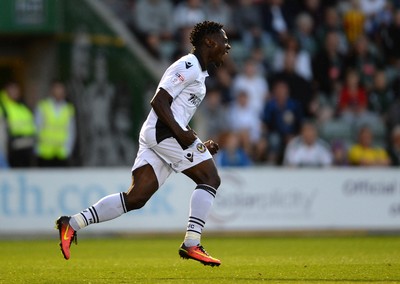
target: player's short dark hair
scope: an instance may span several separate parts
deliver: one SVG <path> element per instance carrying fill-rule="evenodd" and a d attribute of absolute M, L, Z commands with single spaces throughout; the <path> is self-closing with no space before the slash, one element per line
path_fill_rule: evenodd
<path fill-rule="evenodd" d="M 191 32 L 190 37 L 190 41 L 193 46 L 196 47 L 200 46 L 201 43 L 205 36 L 217 33 L 223 28 L 223 25 L 219 23 L 211 21 L 204 21 L 196 24 Z"/>

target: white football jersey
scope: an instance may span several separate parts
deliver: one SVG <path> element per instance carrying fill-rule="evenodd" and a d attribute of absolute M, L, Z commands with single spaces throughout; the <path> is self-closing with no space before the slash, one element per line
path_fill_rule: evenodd
<path fill-rule="evenodd" d="M 200 104 L 204 98 L 206 93 L 205 79 L 208 75 L 208 71 L 202 71 L 200 64 L 196 56 L 192 54 L 188 54 L 175 62 L 167 69 L 162 77 L 155 93 L 161 88 L 168 92 L 173 98 L 171 108 L 174 118 L 181 127 L 186 130 L 189 122 Z M 157 144 L 165 139 L 174 136 L 169 128 L 161 122 L 153 109 L 152 109 L 142 127 L 140 133 L 139 141 L 141 145 L 147 148 L 153 147 Z"/>

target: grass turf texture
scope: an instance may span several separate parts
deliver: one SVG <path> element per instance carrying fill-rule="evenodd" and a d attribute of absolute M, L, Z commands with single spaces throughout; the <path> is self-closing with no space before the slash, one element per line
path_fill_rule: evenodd
<path fill-rule="evenodd" d="M 280 283 L 400 283 L 400 237 L 318 237 L 314 238 L 296 237 L 285 238 L 257 237 L 204 238 L 205 248 L 214 256 L 222 260 L 222 266 L 211 268 L 194 261 L 180 259 L 177 252 L 182 238 L 145 238 L 80 239 L 77 247 L 73 243 L 70 261 L 64 260 L 58 246 L 58 240 L 22 241 L 0 241 L 0 283 L 215 283 L 253 283 L 257 282 Z"/>

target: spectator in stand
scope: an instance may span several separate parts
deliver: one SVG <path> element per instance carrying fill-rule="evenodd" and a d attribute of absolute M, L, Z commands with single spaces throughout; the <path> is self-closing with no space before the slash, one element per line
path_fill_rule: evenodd
<path fill-rule="evenodd" d="M 385 11 L 386 6 L 389 1 L 385 0 L 359 0 L 360 2 L 360 9 L 365 16 L 366 16 L 364 28 L 367 34 L 371 37 L 375 35 L 378 30 L 380 22 L 383 20 L 382 17 Z"/>
<path fill-rule="evenodd" d="M 390 160 L 388 154 L 385 149 L 373 145 L 373 134 L 371 130 L 368 126 L 364 126 L 359 129 L 358 135 L 358 142 L 351 147 L 349 151 L 349 160 L 352 165 L 359 166 L 387 166 L 390 164 Z"/>
<path fill-rule="evenodd" d="M 284 160 L 284 164 L 288 166 L 297 167 L 324 167 L 332 165 L 333 160 L 329 145 L 324 141 L 318 137 L 317 130 L 315 126 L 312 122 L 305 122 L 302 126 L 300 135 L 292 139 L 288 144 L 285 151 Z"/>
<path fill-rule="evenodd" d="M 207 0 L 205 6 L 205 13 L 207 20 L 217 22 L 223 24 L 225 28 L 226 26 L 226 31 L 228 34 L 235 33 L 232 22 L 232 13 L 231 6 L 227 5 L 226 1 L 222 0 Z"/>
<path fill-rule="evenodd" d="M 240 140 L 237 134 L 233 133 L 228 133 L 225 138 L 225 142 L 223 143 L 221 148 L 216 156 L 216 164 L 221 167 L 245 167 L 249 166 L 253 163 L 250 158 L 241 146 L 240 144 Z"/>
<path fill-rule="evenodd" d="M 387 29 L 388 26 L 394 21 L 395 11 L 395 6 L 394 2 L 399 1 L 397 0 L 387 1 L 385 0 L 384 8 L 381 10 L 375 15 L 374 14 L 373 23 L 373 29 L 374 27 L 373 34 L 370 36 L 374 39 L 380 40 L 380 36 L 382 29 Z"/>
<path fill-rule="evenodd" d="M 244 65 L 243 71 L 234 78 L 232 83 L 233 95 L 235 98 L 242 91 L 246 92 L 249 97 L 249 104 L 255 114 L 256 115 L 260 115 L 262 111 L 263 106 L 268 96 L 269 91 L 269 87 L 266 79 L 262 76 L 261 72 L 257 67 L 257 63 L 251 59 L 247 59 Z"/>
<path fill-rule="evenodd" d="M 177 5 L 173 13 L 173 21 L 176 33 L 179 34 L 182 29 L 186 28 L 191 27 L 197 23 L 206 20 L 206 16 L 205 12 L 203 8 L 203 0 L 184 0 Z"/>
<path fill-rule="evenodd" d="M 336 45 L 340 53 L 343 54 L 347 53 L 348 49 L 348 44 L 346 36 L 343 29 L 342 20 L 337 9 L 334 7 L 329 7 L 325 9 L 324 17 L 324 21 L 322 25 L 317 28 L 317 36 L 319 44 L 322 48 L 326 48 L 326 38 L 329 34 L 327 33 L 336 32 L 338 38 L 338 42 Z"/>
<path fill-rule="evenodd" d="M 387 56 L 389 62 L 395 65 L 400 65 L 400 47 L 399 49 L 400 43 L 400 10 L 395 10 L 394 18 L 387 28 L 383 29 L 382 30 L 383 45 L 385 49 L 385 53 Z"/>
<path fill-rule="evenodd" d="M 35 119 L 38 135 L 38 139 L 35 150 L 37 158 L 37 163 L 39 167 L 67 167 L 74 147 L 76 135 L 75 116 L 75 110 L 72 104 L 66 101 L 66 89 L 64 84 L 60 81 L 54 81 L 51 86 L 50 96 L 40 101 L 39 102 L 35 112 Z"/>
<path fill-rule="evenodd" d="M 220 66 L 216 71 L 216 75 L 211 78 L 208 80 L 206 82 L 207 87 L 211 89 L 215 88 L 219 90 L 220 91 L 222 96 L 221 101 L 223 105 L 225 105 L 229 104 L 232 100 L 232 86 L 233 76 L 232 76 L 230 71 L 229 70 L 226 66 Z"/>
<path fill-rule="evenodd" d="M 289 34 L 293 27 L 293 20 L 299 8 L 297 1 L 288 1 L 291 3 L 285 3 L 285 0 L 268 0 L 263 3 L 260 8 L 262 15 L 263 25 L 263 29 L 269 33 L 277 44 L 284 42 Z"/>
<path fill-rule="evenodd" d="M 290 93 L 288 84 L 284 81 L 276 81 L 273 86 L 271 98 L 265 105 L 263 113 L 261 118 L 265 129 L 265 136 L 268 143 L 268 156 L 267 160 L 272 163 L 279 163 L 282 157 L 284 149 L 291 138 L 297 135 L 303 118 L 301 108 L 296 101 L 290 98 Z"/>
<path fill-rule="evenodd" d="M 249 97 L 245 91 L 240 91 L 236 98 L 233 102 L 229 108 L 228 113 L 228 119 L 229 129 L 237 135 L 240 141 L 239 141 L 246 153 L 251 156 L 255 155 L 255 151 L 257 148 L 257 144 L 261 137 L 261 121 L 259 116 L 252 108 L 249 103 Z"/>
<path fill-rule="evenodd" d="M 313 18 L 309 15 L 305 13 L 300 13 L 296 18 L 296 28 L 294 34 L 302 49 L 306 51 L 311 56 L 313 56 L 317 51 L 317 42 L 315 39 Z"/>
<path fill-rule="evenodd" d="M 386 115 L 388 111 L 390 106 L 394 100 L 394 94 L 392 89 L 388 86 L 386 74 L 384 70 L 378 70 L 375 74 L 372 88 L 368 95 L 368 104 L 369 110 L 381 116 L 381 118 L 386 119 Z"/>
<path fill-rule="evenodd" d="M 269 35 L 263 30 L 262 25 L 262 21 L 261 14 L 257 6 L 254 5 L 252 0 L 239 0 L 237 4 L 234 6 L 233 15 L 233 20 L 234 26 L 238 36 L 242 41 L 245 47 L 250 50 L 257 46 L 263 45 L 264 46 L 268 45 L 271 40 Z"/>
<path fill-rule="evenodd" d="M 348 40 L 350 44 L 353 44 L 358 38 L 364 34 L 364 28 L 365 20 L 366 20 L 365 16 L 360 8 L 360 5 L 359 0 L 351 0 L 351 8 L 344 12 L 343 19 L 343 24 L 346 35 Z"/>
<path fill-rule="evenodd" d="M 371 17 L 375 16 L 384 10 L 387 1 L 385 0 L 359 0 L 359 3 L 360 9 L 367 17 Z"/>
<path fill-rule="evenodd" d="M 273 53 L 265 52 L 265 51 L 264 47 L 256 47 L 251 50 L 249 59 L 250 58 L 256 63 L 257 67 L 256 67 L 259 71 L 262 76 L 266 77 L 270 73 L 271 67 L 270 62 L 271 64 L 271 59 L 273 55 Z"/>
<path fill-rule="evenodd" d="M 323 104 L 329 107 L 335 107 L 340 90 L 342 86 L 342 81 L 344 78 L 345 58 L 339 51 L 339 34 L 335 31 L 328 31 L 326 35 L 323 49 L 313 58 L 313 65 L 314 83 L 321 97 L 319 98 L 323 100 Z"/>
<path fill-rule="evenodd" d="M 368 92 L 371 89 L 374 75 L 378 69 L 383 67 L 380 56 L 378 52 L 373 45 L 365 35 L 361 35 L 355 42 L 352 47 L 351 51 L 348 55 L 346 61 L 346 68 L 354 68 L 360 74 L 360 78 L 361 82 Z"/>
<path fill-rule="evenodd" d="M 323 19 L 323 13 L 325 8 L 325 4 L 326 0 L 325 1 L 317 0 L 303 0 L 302 2 L 301 13 L 305 13 L 311 17 L 315 27 L 322 25 Z"/>
<path fill-rule="evenodd" d="M 284 65 L 283 70 L 274 74 L 270 77 L 270 81 L 271 85 L 276 81 L 285 81 L 289 87 L 290 97 L 296 101 L 301 106 L 302 110 L 304 116 L 309 118 L 314 117 L 317 111 L 316 105 L 312 88 L 311 82 L 306 80 L 297 73 L 295 69 L 296 59 L 296 54 L 292 50 L 288 50 L 284 55 Z"/>
<path fill-rule="evenodd" d="M 367 111 L 367 96 L 365 90 L 360 83 L 360 79 L 357 71 L 353 69 L 349 69 L 346 74 L 345 83 L 341 91 L 339 99 L 339 103 L 338 107 L 340 117 L 346 121 L 347 123 L 351 123 L 353 125 L 359 125 L 371 123 L 371 120 L 375 120 L 377 116 Z"/>
<path fill-rule="evenodd" d="M 20 86 L 15 82 L 10 82 L 6 84 L 4 91 L 0 91 L 0 106 L 1 112 L 7 123 L 8 141 L 8 162 L 11 167 L 30 167 L 33 163 L 33 149 L 35 141 L 35 127 L 33 115 L 31 111 L 22 101 L 22 96 Z"/>
<path fill-rule="evenodd" d="M 177 42 L 176 47 L 172 55 L 172 60 L 177 60 L 183 56 L 187 55 L 192 50 L 192 46 L 190 42 L 189 37 L 191 31 L 191 27 L 182 27 L 179 32 L 177 32 L 176 38 Z"/>
<path fill-rule="evenodd" d="M 136 30 L 141 41 L 145 43 L 148 51 L 157 58 L 161 56 L 160 52 L 161 42 L 171 40 L 173 36 L 173 24 L 170 18 L 173 10 L 173 6 L 169 0 L 138 0 L 135 5 L 134 16 Z"/>
<path fill-rule="evenodd" d="M 281 72 L 284 68 L 284 64 L 285 54 L 290 51 L 295 54 L 295 70 L 297 74 L 301 76 L 305 79 L 311 81 L 312 77 L 311 58 L 309 53 L 301 48 L 297 40 L 294 36 L 287 36 L 287 38 L 283 45 L 283 48 L 278 49 L 274 57 L 273 68 L 273 72 Z"/>
<path fill-rule="evenodd" d="M 388 151 L 391 161 L 391 165 L 394 166 L 400 166 L 400 124 L 396 126 L 395 126 L 392 131 L 391 134 L 391 142 L 389 145 Z"/>

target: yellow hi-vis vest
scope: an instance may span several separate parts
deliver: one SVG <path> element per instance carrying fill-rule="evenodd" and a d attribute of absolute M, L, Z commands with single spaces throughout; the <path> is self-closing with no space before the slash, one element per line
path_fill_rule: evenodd
<path fill-rule="evenodd" d="M 11 137 L 26 136 L 35 136 L 35 127 L 33 115 L 31 111 L 24 104 L 16 102 L 9 98 L 5 91 L 0 91 L 0 99 L 2 104 L 4 108 L 4 113 L 3 114 L 6 118 L 9 133 Z"/>
<path fill-rule="evenodd" d="M 68 103 L 63 106 L 57 113 L 51 100 L 47 99 L 40 102 L 38 107 L 42 114 L 42 129 L 39 130 L 38 137 L 38 156 L 44 159 L 52 159 L 54 158 L 63 159 L 67 158 L 67 152 L 66 143 L 69 136 L 69 127 L 74 115 L 74 107 Z"/>

